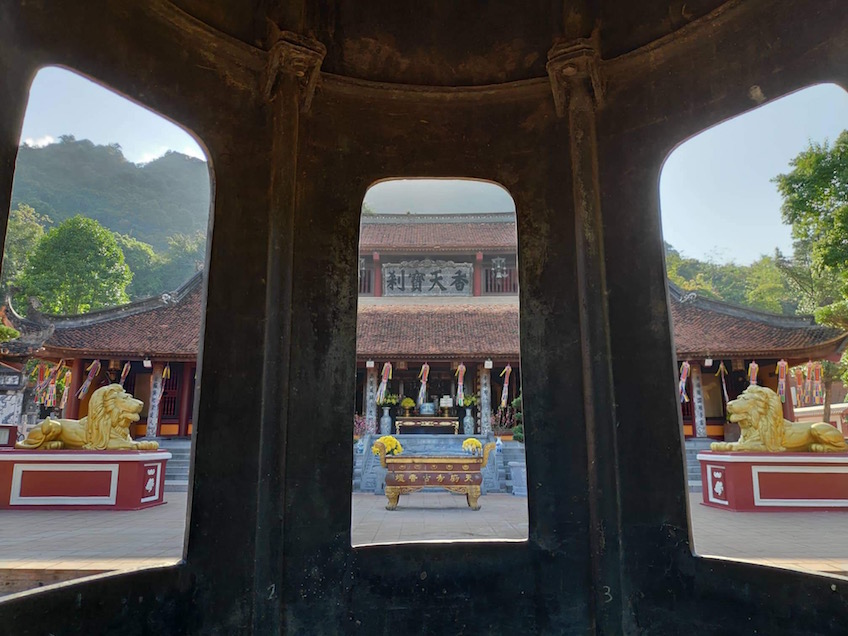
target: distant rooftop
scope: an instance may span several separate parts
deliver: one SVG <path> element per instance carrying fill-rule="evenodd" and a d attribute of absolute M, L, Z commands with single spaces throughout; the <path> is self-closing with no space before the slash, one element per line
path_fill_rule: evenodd
<path fill-rule="evenodd" d="M 517 244 L 515 216 L 511 211 L 482 214 L 393 214 L 363 215 L 359 249 L 363 251 L 394 252 L 421 252 L 494 251 L 498 252 L 515 251 Z"/>

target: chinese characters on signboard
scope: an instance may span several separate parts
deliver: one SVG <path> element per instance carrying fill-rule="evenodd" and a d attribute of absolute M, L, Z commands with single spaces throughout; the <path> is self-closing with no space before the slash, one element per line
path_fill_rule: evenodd
<path fill-rule="evenodd" d="M 471 296 L 473 291 L 473 265 L 469 263 L 455 263 L 451 261 L 442 261 L 422 260 L 420 261 L 407 261 L 399 263 L 387 263 L 382 266 L 384 296 Z"/>

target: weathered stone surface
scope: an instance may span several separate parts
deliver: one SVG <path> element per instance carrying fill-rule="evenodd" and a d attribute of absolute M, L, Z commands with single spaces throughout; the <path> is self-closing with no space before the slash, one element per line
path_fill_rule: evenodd
<path fill-rule="evenodd" d="M 233 0 L 52 3 L 9 0 L 0 6 L 0 210 L 8 210 L 16 148 L 30 80 L 41 64 L 71 67 L 184 125 L 195 133 L 209 153 L 215 183 L 188 550 L 185 564 L 33 592 L 0 601 L 0 623 L 8 633 L 263 633 L 610 633 L 843 633 L 848 614 L 844 585 L 823 577 L 695 557 L 690 548 L 657 188 L 662 162 L 674 146 L 696 132 L 757 105 L 748 95 L 754 84 L 768 100 L 821 80 L 848 84 L 848 16 L 841 0 L 733 0 L 552 3 L 429 3 L 411 13 L 405 3 L 289 2 L 244 3 Z M 359 214 L 364 191 L 375 181 L 395 176 L 464 177 L 493 180 L 508 188 L 517 205 L 530 536 L 526 543 L 350 547 L 350 413 L 354 390 Z M 544 60 L 556 41 L 592 40 L 604 99 L 598 103 L 581 71 L 562 97 L 562 117 L 557 116 Z M 269 85 L 269 51 L 281 29 L 313 38 L 327 47 L 308 112 L 304 107 L 302 78 L 281 71 Z"/>

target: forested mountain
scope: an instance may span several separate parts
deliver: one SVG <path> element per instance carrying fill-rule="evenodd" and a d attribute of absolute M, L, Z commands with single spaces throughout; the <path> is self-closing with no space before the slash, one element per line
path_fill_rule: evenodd
<path fill-rule="evenodd" d="M 158 251 L 168 249 L 168 238 L 176 234 L 192 235 L 198 232 L 206 233 L 210 201 L 210 185 L 207 163 L 174 151 L 146 164 L 134 164 L 125 158 L 118 144 L 96 145 L 88 140 L 77 140 L 72 136 L 63 136 L 58 143 L 39 148 L 23 146 L 19 149 L 12 195 L 12 209 L 20 203 L 29 205 L 40 214 L 49 216 L 54 223 L 59 223 L 77 214 L 95 219 L 112 231 L 128 235 L 150 244 Z"/>

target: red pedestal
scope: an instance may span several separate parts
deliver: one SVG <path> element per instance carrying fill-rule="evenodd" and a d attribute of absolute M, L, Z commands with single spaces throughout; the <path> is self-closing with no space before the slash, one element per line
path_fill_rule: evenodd
<path fill-rule="evenodd" d="M 697 454 L 701 467 L 704 505 L 733 511 L 763 511 L 848 510 L 848 453 L 716 453 L 709 451 Z"/>
<path fill-rule="evenodd" d="M 0 448 L 13 448 L 17 440 L 17 435 L 18 429 L 17 425 L 12 425 L 0 424 Z"/>
<path fill-rule="evenodd" d="M 0 451 L 0 509 L 46 509 L 135 510 L 164 504 L 165 467 L 172 454 L 166 451 L 52 451 L 5 449 Z"/>

